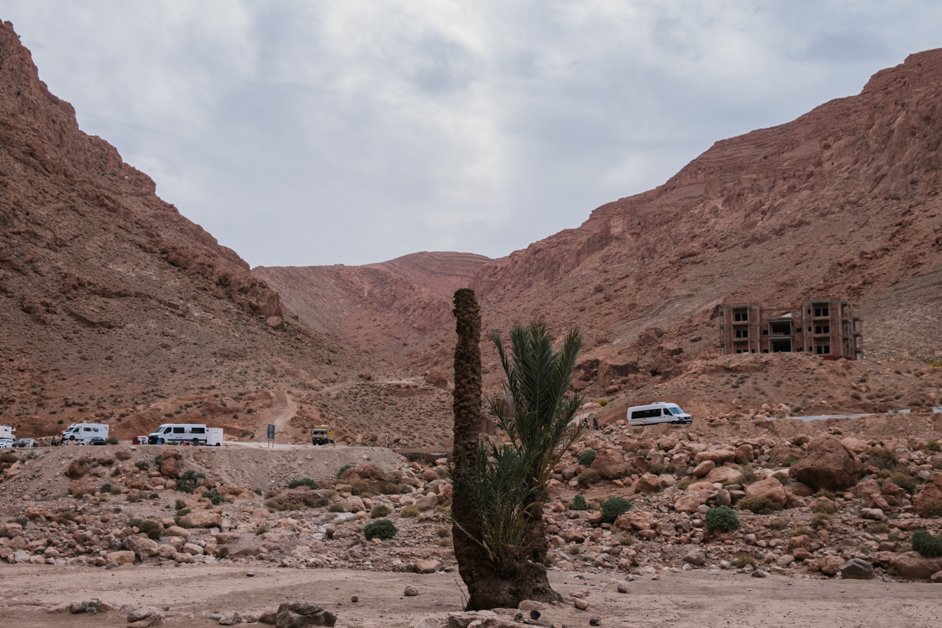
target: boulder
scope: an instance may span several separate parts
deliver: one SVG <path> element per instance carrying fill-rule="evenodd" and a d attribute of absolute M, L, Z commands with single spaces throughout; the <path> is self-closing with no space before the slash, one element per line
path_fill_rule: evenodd
<path fill-rule="evenodd" d="M 785 506 L 788 498 L 783 485 L 776 479 L 770 477 L 751 484 L 746 487 L 746 498 L 766 499 L 774 503 L 780 508 Z"/>
<path fill-rule="evenodd" d="M 159 545 L 157 541 L 151 539 L 145 536 L 135 535 L 128 538 L 126 542 L 126 547 L 143 558 L 153 556 L 157 554 Z"/>
<path fill-rule="evenodd" d="M 115 564 L 119 566 L 133 563 L 135 559 L 135 552 L 128 550 L 121 550 L 108 553 L 106 557 L 107 562 Z"/>
<path fill-rule="evenodd" d="M 854 486 L 860 477 L 860 466 L 855 455 L 835 438 L 830 436 L 821 436 L 810 441 L 803 456 L 790 467 L 789 473 L 791 477 L 810 486 L 814 489 L 842 490 Z"/>
<path fill-rule="evenodd" d="M 908 552 L 891 556 L 889 560 L 891 569 L 897 573 L 901 578 L 913 580 L 928 579 L 935 573 L 942 570 L 942 557 L 932 558 L 923 557 L 915 552 Z"/>
<path fill-rule="evenodd" d="M 874 579 L 874 567 L 868 562 L 859 558 L 852 558 L 842 565 L 840 569 L 840 574 L 843 579 Z"/>
<path fill-rule="evenodd" d="M 729 466 L 720 466 L 722 467 L 717 467 L 710 471 L 706 477 L 705 480 L 712 483 L 735 484 L 741 482 L 743 478 L 743 473 L 737 468 Z"/>
<path fill-rule="evenodd" d="M 650 493 L 657 492 L 660 487 L 660 480 L 658 476 L 650 473 L 644 473 L 637 481 L 634 486 L 634 490 L 639 493 Z"/>
<path fill-rule="evenodd" d="M 707 476 L 717 465 L 711 460 L 705 460 L 700 463 L 693 469 L 692 474 L 695 477 L 701 478 Z"/>
<path fill-rule="evenodd" d="M 679 512 L 689 512 L 687 513 L 697 512 L 700 506 L 706 503 L 712 495 L 712 491 L 688 491 L 675 502 L 673 507 Z"/>
<path fill-rule="evenodd" d="M 308 626 L 335 626 L 337 616 L 314 603 L 296 602 L 280 604 L 274 620 L 276 628 L 304 628 Z"/>
<path fill-rule="evenodd" d="M 614 526 L 624 530 L 647 530 L 653 528 L 656 518 L 654 514 L 646 511 L 639 510 L 635 511 L 633 510 L 619 516 L 616 520 Z"/>
<path fill-rule="evenodd" d="M 610 480 L 619 479 L 625 476 L 628 471 L 628 466 L 624 459 L 623 453 L 616 449 L 606 448 L 598 451 L 595 458 L 590 467 L 592 469 L 598 472 L 603 479 Z"/>
<path fill-rule="evenodd" d="M 824 556 L 818 563 L 817 567 L 820 572 L 828 576 L 834 576 L 840 572 L 841 568 L 845 562 L 840 556 Z"/>
<path fill-rule="evenodd" d="M 200 528 L 222 528 L 222 512 L 214 510 L 196 510 L 186 515 L 183 520 L 189 527 Z"/>
<path fill-rule="evenodd" d="M 934 472 L 923 485 L 916 497 L 914 503 L 916 510 L 920 516 L 929 518 L 936 517 L 942 517 L 942 472 Z"/>
<path fill-rule="evenodd" d="M 438 495 L 434 493 L 430 493 L 416 500 L 415 507 L 420 511 L 427 511 L 435 508 L 438 502 Z"/>
<path fill-rule="evenodd" d="M 708 459 L 718 465 L 734 461 L 736 456 L 735 451 L 728 449 L 719 449 L 721 450 L 700 451 L 695 456 L 695 462 L 699 463 Z"/>

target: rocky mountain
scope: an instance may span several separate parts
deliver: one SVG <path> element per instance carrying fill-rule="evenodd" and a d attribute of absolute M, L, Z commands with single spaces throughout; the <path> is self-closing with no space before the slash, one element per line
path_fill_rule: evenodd
<path fill-rule="evenodd" d="M 468 286 L 475 275 L 490 259 L 483 256 L 466 253 L 423 252 L 404 256 L 387 262 L 360 266 L 294 267 L 258 267 L 252 272 L 282 294 L 289 311 L 296 314 L 300 322 L 315 330 L 341 338 L 363 351 L 418 370 L 428 363 L 427 351 L 446 354 L 447 338 L 441 338 L 430 344 L 426 336 L 431 333 L 439 336 L 452 327 L 451 300 L 455 290 Z"/>
<path fill-rule="evenodd" d="M 264 437 L 264 423 L 275 422 L 300 434 L 314 422 L 348 416 L 371 425 L 373 410 L 394 421 L 423 411 L 424 405 L 396 399 L 367 403 L 385 393 L 358 394 L 367 365 L 374 381 L 389 376 L 380 362 L 286 317 L 278 293 L 256 277 L 241 258 L 156 195 L 154 181 L 124 162 L 112 146 L 79 130 L 73 108 L 49 92 L 9 22 L 0 25 L 0 357 L 0 422 L 16 424 L 24 435 L 50 434 L 75 420 L 108 421 L 118 437 L 148 432 L 162 421 L 205 420 L 225 426 L 230 437 Z M 332 402 L 323 401 L 331 385 Z"/>
<path fill-rule="evenodd" d="M 501 259 L 482 264 L 470 282 L 482 299 L 485 329 L 505 329 L 513 322 L 543 318 L 556 330 L 578 325 L 586 338 L 580 384 L 599 397 L 652 386 L 684 373 L 695 361 L 720 359 L 716 311 L 718 304 L 748 300 L 783 306 L 821 295 L 848 299 L 864 319 L 864 350 L 869 360 L 924 360 L 940 356 L 942 294 L 942 203 L 939 198 L 942 128 L 942 49 L 911 55 L 903 64 L 877 73 L 857 96 L 833 100 L 789 123 L 718 142 L 659 188 L 601 206 L 578 228 L 566 230 Z M 261 272 L 314 328 L 328 327 L 354 311 L 341 307 L 336 315 L 303 305 L 296 293 L 316 293 L 335 283 L 357 285 L 376 273 L 376 267 L 292 269 L 295 284 L 275 277 L 271 268 Z M 398 296 L 411 304 L 409 320 L 421 321 L 421 334 L 414 334 L 400 352 L 411 366 L 448 374 L 451 320 L 413 313 L 422 284 L 410 283 Z M 385 291 L 361 290 L 356 311 L 371 312 L 364 321 L 357 317 L 357 345 L 370 344 L 371 327 L 387 334 L 372 312 L 384 311 L 394 299 Z M 930 385 L 925 396 L 915 392 L 913 404 L 939 398 Z M 843 393 L 833 405 L 856 404 Z M 810 393 L 808 406 L 827 407 Z M 783 379 L 772 363 L 770 382 Z M 925 384 L 913 383 L 913 390 L 927 391 Z"/>
<path fill-rule="evenodd" d="M 761 414 L 942 405 L 942 369 L 938 369 L 942 292 L 942 219 L 939 166 L 942 51 L 926 51 L 874 76 L 859 95 L 830 102 L 787 124 L 719 142 L 659 188 L 601 206 L 582 224 L 495 261 L 468 253 L 420 253 L 369 266 L 254 269 L 156 195 L 153 180 L 123 162 L 112 146 L 79 130 L 72 107 L 50 94 L 9 22 L 0 27 L 0 417 L 34 434 L 51 434 L 75 419 L 108 421 L 120 438 L 148 431 L 164 420 L 198 420 L 224 426 L 230 438 L 260 439 L 271 422 L 290 440 L 301 441 L 312 424 L 331 423 L 346 441 L 424 447 L 447 445 L 450 424 L 451 294 L 457 287 L 472 285 L 482 301 L 485 331 L 541 318 L 560 331 L 577 325 L 586 339 L 576 381 L 604 419 L 620 416 L 631 401 L 671 397 L 701 416 L 755 416 Z M 852 366 L 801 356 L 719 356 L 716 305 L 741 299 L 786 305 L 820 295 L 850 299 L 864 319 L 865 360 Z M 499 375 L 493 350 L 484 349 L 486 382 L 494 386 Z"/>

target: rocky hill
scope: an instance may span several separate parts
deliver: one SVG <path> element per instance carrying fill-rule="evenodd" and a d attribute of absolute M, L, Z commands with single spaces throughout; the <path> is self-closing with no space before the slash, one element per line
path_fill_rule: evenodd
<path fill-rule="evenodd" d="M 22 435 L 50 434 L 75 420 L 107 420 L 119 438 L 149 431 L 162 421 L 205 420 L 225 426 L 230 437 L 258 437 L 270 420 L 300 433 L 314 422 L 350 416 L 357 423 L 373 424 L 373 410 L 394 423 L 399 419 L 428 409 L 397 397 L 384 401 L 385 391 L 353 395 L 361 387 L 361 375 L 369 365 L 372 379 L 388 377 L 382 363 L 286 317 L 278 293 L 252 275 L 246 262 L 155 195 L 155 182 L 123 161 L 112 145 L 80 131 L 72 107 L 49 92 L 9 22 L 0 25 L 0 360 L 0 422 L 18 425 Z"/>
<path fill-rule="evenodd" d="M 902 65 L 878 72 L 857 96 L 832 101 L 791 122 L 718 142 L 659 188 L 601 206 L 580 227 L 564 231 L 503 258 L 483 264 L 470 281 L 483 302 L 484 329 L 506 329 L 512 322 L 543 318 L 555 329 L 578 325 L 586 337 L 581 384 L 597 395 L 618 395 L 630 389 L 653 388 L 703 362 L 720 360 L 716 307 L 724 302 L 757 301 L 772 305 L 788 305 L 821 295 L 848 299 L 864 319 L 864 346 L 869 365 L 893 372 L 893 360 L 920 362 L 940 356 L 942 291 L 942 203 L 939 198 L 942 131 L 942 49 L 911 55 Z M 388 335 L 401 346 L 386 346 L 413 368 L 448 376 L 451 321 L 419 296 L 435 292 L 418 280 L 397 284 L 395 274 L 372 266 L 258 271 L 258 275 L 273 283 L 302 319 L 334 331 L 346 317 L 352 316 L 356 346 L 380 345 Z M 308 305 L 296 294 L 331 294 L 337 284 L 356 296 L 334 310 Z M 923 404 L 940 398 L 932 384 L 913 382 L 913 403 Z M 420 333 L 386 327 L 390 305 Z M 795 370 L 781 359 L 768 366 L 770 385 Z M 806 407 L 857 406 L 854 399 L 840 393 L 832 404 L 805 403 Z"/>
<path fill-rule="evenodd" d="M 483 256 L 465 253 L 422 252 L 405 256 L 386 262 L 361 266 L 291 267 L 258 267 L 253 273 L 284 295 L 286 306 L 304 324 L 316 331 L 337 336 L 361 350 L 419 370 L 429 361 L 423 356 L 430 348 L 427 338 L 428 333 L 441 334 L 451 328 L 451 300 L 455 290 L 469 285 L 472 278 L 490 259 Z M 432 349 L 444 351 L 448 341 L 444 338 L 431 345 Z"/>

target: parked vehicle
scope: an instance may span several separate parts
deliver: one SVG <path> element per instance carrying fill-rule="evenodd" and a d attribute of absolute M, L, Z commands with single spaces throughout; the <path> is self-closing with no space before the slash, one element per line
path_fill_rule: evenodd
<path fill-rule="evenodd" d="M 13 447 L 20 448 L 33 448 L 38 446 L 38 442 L 34 439 L 30 438 L 20 438 L 13 443 Z"/>
<path fill-rule="evenodd" d="M 223 442 L 224 438 L 223 428 L 207 428 L 207 440 L 206 445 L 213 446 L 221 446 Z"/>
<path fill-rule="evenodd" d="M 101 438 L 107 442 L 109 435 L 109 427 L 107 424 L 82 422 L 70 425 L 67 429 L 62 432 L 61 438 L 62 444 L 87 444 L 92 438 Z"/>
<path fill-rule="evenodd" d="M 333 429 L 326 425 L 320 425 L 313 428 L 311 434 L 312 444 L 316 446 L 330 444 L 335 444 L 335 437 Z"/>
<path fill-rule="evenodd" d="M 148 435 L 148 444 L 177 444 L 188 443 L 194 445 L 212 445 L 217 446 L 221 445 L 223 437 L 222 428 L 209 428 L 204 424 L 162 424 L 155 431 Z"/>
<path fill-rule="evenodd" d="M 0 439 L 14 439 L 15 435 L 16 428 L 11 426 L 5 425 L 0 425 Z"/>
<path fill-rule="evenodd" d="M 107 444 L 107 439 L 99 436 L 95 436 L 86 441 L 86 445 L 98 445 L 98 446 Z"/>
<path fill-rule="evenodd" d="M 627 413 L 627 420 L 629 425 L 636 426 L 663 423 L 669 423 L 690 424 L 693 418 L 676 404 L 665 402 L 655 402 L 647 405 L 629 407 Z"/>
<path fill-rule="evenodd" d="M 0 449 L 12 448 L 14 443 L 13 439 L 9 438 L 0 438 Z"/>

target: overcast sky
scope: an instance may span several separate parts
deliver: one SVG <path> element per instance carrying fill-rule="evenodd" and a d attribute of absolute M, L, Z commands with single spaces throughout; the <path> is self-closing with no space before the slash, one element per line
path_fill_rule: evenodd
<path fill-rule="evenodd" d="M 113 143 L 126 161 L 155 178 L 159 195 L 254 265 L 362 264 L 423 250 L 470 251 L 498 258 L 567 227 L 579 226 L 596 206 L 658 186 L 717 140 L 789 121 L 829 99 L 858 93 L 873 72 L 902 62 L 910 52 L 942 46 L 942 1 L 642 1 L 460 1 L 90 0 L 81 1 L 3 0 L 0 19 L 11 20 L 53 93 L 75 105 L 81 129 Z"/>

